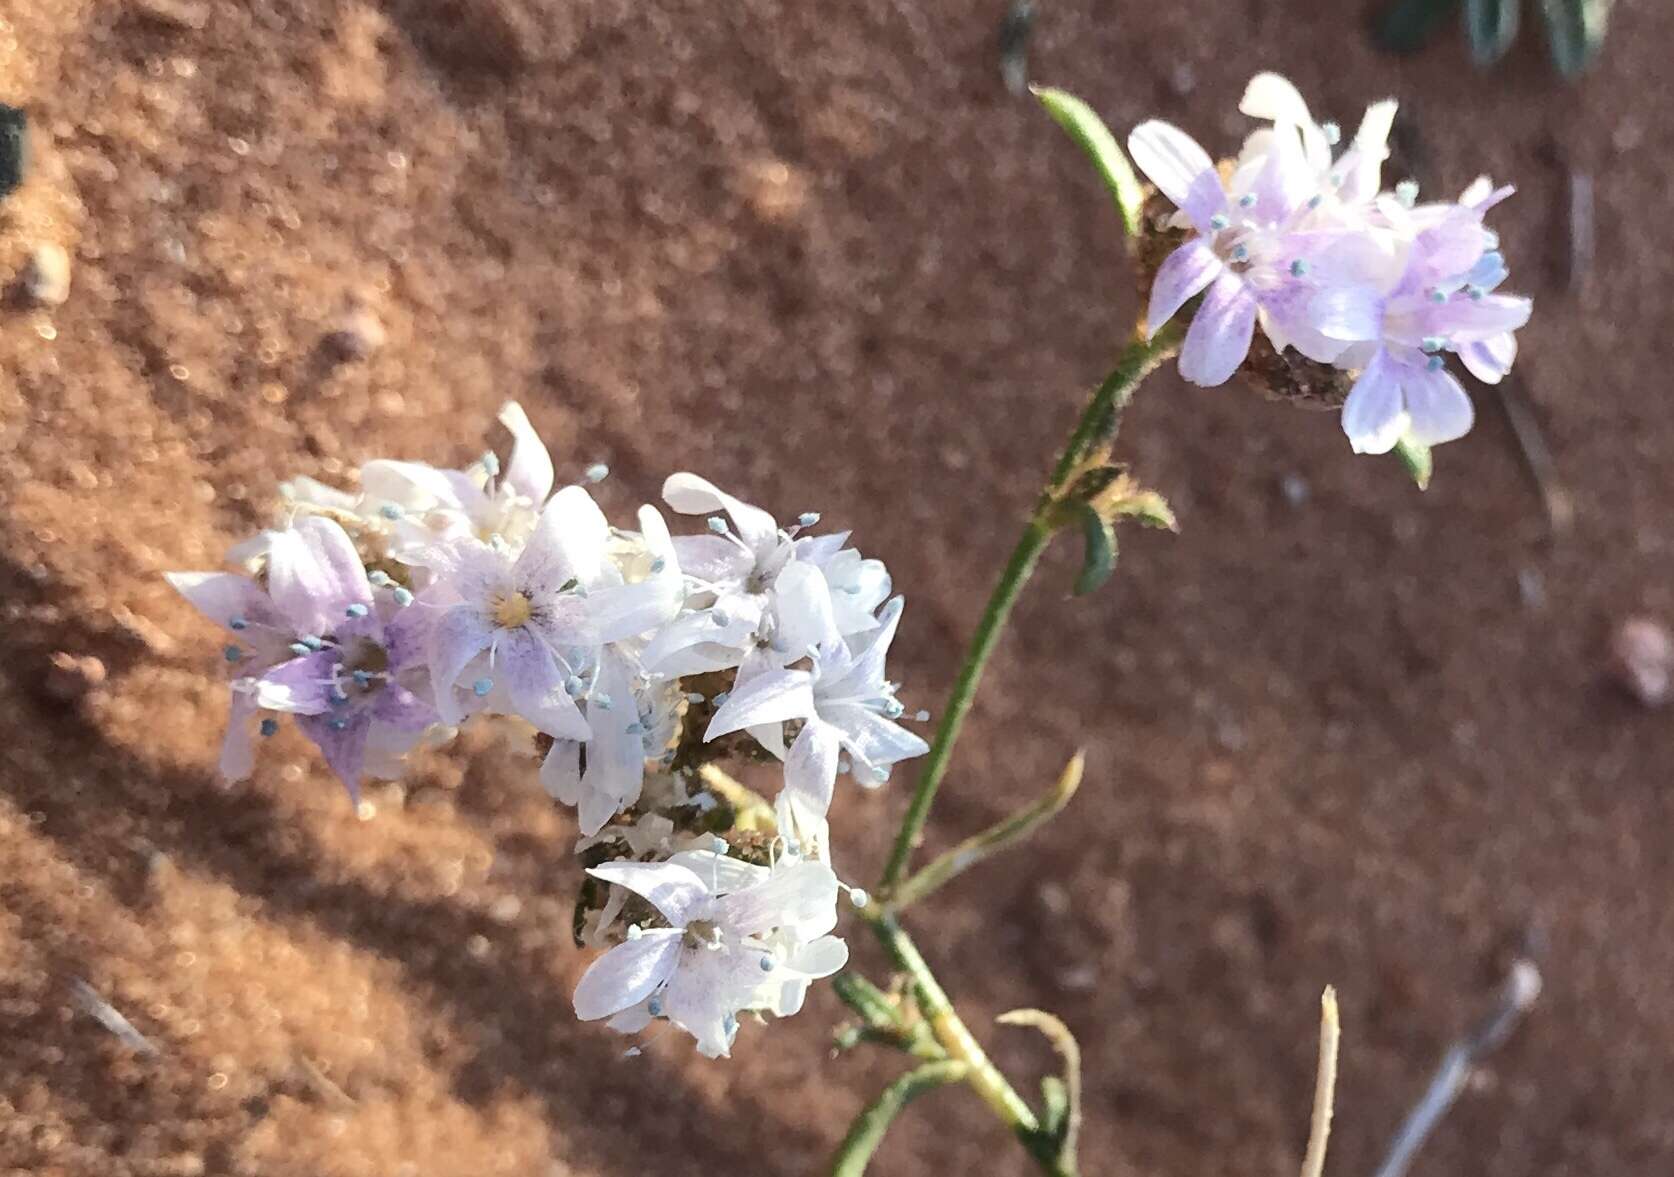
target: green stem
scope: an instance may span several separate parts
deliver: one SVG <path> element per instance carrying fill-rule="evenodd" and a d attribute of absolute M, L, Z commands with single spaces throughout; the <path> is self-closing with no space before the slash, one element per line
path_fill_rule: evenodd
<path fill-rule="evenodd" d="M 983 673 L 1011 611 L 1058 525 L 1052 516 L 1055 498 L 1095 445 L 1113 439 L 1122 413 L 1140 382 L 1178 347 L 1179 330 L 1165 329 L 1148 341 L 1138 332 L 1089 403 L 1068 442 L 986 606 L 956 681 L 893 848 L 879 889 L 884 898 L 900 882 L 909 865 Z"/>
<path fill-rule="evenodd" d="M 861 1177 L 892 1121 L 911 1100 L 935 1088 L 964 1079 L 968 1070 L 967 1065 L 954 1059 L 925 1064 L 895 1080 L 857 1117 L 839 1148 L 831 1170 L 832 1177 Z"/>

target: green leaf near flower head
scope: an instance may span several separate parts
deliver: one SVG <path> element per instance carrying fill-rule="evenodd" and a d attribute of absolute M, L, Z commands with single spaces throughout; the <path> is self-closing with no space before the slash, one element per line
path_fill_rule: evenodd
<path fill-rule="evenodd" d="M 1403 54 L 1412 53 L 1422 48 L 1446 20 L 1452 17 L 1461 0 L 1394 0 L 1374 22 L 1372 36 L 1375 43 L 1386 51 Z"/>
<path fill-rule="evenodd" d="M 1084 595 L 1094 591 L 1109 580 L 1114 571 L 1117 553 L 1117 544 L 1113 526 L 1091 504 L 1081 503 L 1077 509 L 1085 540 L 1084 566 L 1075 583 L 1074 589 L 1075 595 Z"/>
<path fill-rule="evenodd" d="M 1465 0 L 1465 26 L 1472 56 L 1477 66 L 1493 65 L 1508 51 L 1516 36 L 1520 22 L 1521 0 Z"/>
<path fill-rule="evenodd" d="M 1433 460 L 1431 447 L 1409 439 L 1404 438 L 1396 444 L 1394 451 L 1420 490 L 1427 489 L 1433 472 Z"/>
<path fill-rule="evenodd" d="M 1065 91 L 1033 86 L 1032 91 L 1049 113 L 1089 156 L 1114 199 L 1128 235 L 1132 237 L 1138 236 L 1144 200 L 1143 190 L 1130 163 L 1106 125 L 1086 102 Z"/>
<path fill-rule="evenodd" d="M 1596 55 L 1604 38 L 1611 0 L 1541 0 L 1553 59 L 1565 76 L 1574 77 L 1586 69 Z"/>

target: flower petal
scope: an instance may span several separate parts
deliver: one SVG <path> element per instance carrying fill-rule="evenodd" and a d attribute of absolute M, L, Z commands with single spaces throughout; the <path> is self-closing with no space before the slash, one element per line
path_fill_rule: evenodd
<path fill-rule="evenodd" d="M 807 562 L 793 560 L 787 564 L 774 581 L 773 604 L 776 624 L 773 639 L 774 650 L 786 661 L 794 661 L 825 642 L 839 637 L 830 589 L 825 577 L 817 567 Z"/>
<path fill-rule="evenodd" d="M 494 649 L 492 677 L 505 686 L 516 713 L 545 733 L 559 739 L 588 740 L 592 734 L 589 724 L 564 686 L 568 675 L 561 669 L 550 648 L 526 627 L 502 632 Z M 631 692 L 621 705 L 631 709 L 633 705 Z"/>
<path fill-rule="evenodd" d="M 1327 339 L 1349 342 L 1380 339 L 1382 334 L 1384 305 L 1382 298 L 1374 288 L 1357 285 L 1322 289 L 1316 292 L 1308 303 L 1306 322 Z"/>
<path fill-rule="evenodd" d="M 268 554 L 267 589 L 277 609 L 301 632 L 326 636 L 345 620 L 350 605 L 370 606 L 373 601 L 370 583 L 353 542 L 339 524 L 321 516 L 304 516 L 285 531 L 276 534 Z"/>
<path fill-rule="evenodd" d="M 1184 303 L 1205 289 L 1221 272 L 1224 266 L 1206 241 L 1199 238 L 1189 241 L 1171 253 L 1158 269 L 1150 294 L 1146 325 L 1147 337 L 1151 337 L 1168 322 Z"/>
<path fill-rule="evenodd" d="M 605 1018 L 643 1002 L 675 973 L 681 957 L 681 933 L 672 929 L 655 929 L 612 948 L 591 965 L 578 983 L 573 1000 L 577 1017 L 585 1022 Z"/>
<path fill-rule="evenodd" d="M 887 780 L 890 767 L 899 761 L 925 754 L 929 745 L 916 734 L 866 707 L 846 703 L 821 707 L 821 717 L 839 730 L 843 748 L 850 754 L 852 774 L 857 782 L 868 787 L 875 787 Z"/>
<path fill-rule="evenodd" d="M 704 737 L 706 742 L 747 727 L 799 718 L 810 718 L 816 714 L 810 672 L 801 670 L 782 670 L 763 673 L 736 687 L 714 715 Z"/>
<path fill-rule="evenodd" d="M 1518 346 L 1514 335 L 1509 333 L 1460 346 L 1457 353 L 1466 367 L 1477 379 L 1489 384 L 1498 383 L 1510 370 L 1516 358 Z"/>
<path fill-rule="evenodd" d="M 580 757 L 581 741 L 555 740 L 543 761 L 539 773 L 539 778 L 547 793 L 560 803 L 573 806 L 578 804 L 581 798 L 581 772 Z"/>
<path fill-rule="evenodd" d="M 453 687 L 466 667 L 493 642 L 497 629 L 474 606 L 462 605 L 450 609 L 438 619 L 431 631 L 429 665 L 439 714 L 446 724 L 458 724 L 463 716 Z"/>
<path fill-rule="evenodd" d="M 538 507 L 545 502 L 554 482 L 554 468 L 549 452 L 518 402 L 509 400 L 499 411 L 498 420 L 513 436 L 513 445 L 507 466 L 502 476 L 503 483 Z"/>
<path fill-rule="evenodd" d="M 331 695 L 335 688 L 333 673 L 342 656 L 338 649 L 328 648 L 288 660 L 267 670 L 256 678 L 254 685 L 255 701 L 260 708 L 292 713 L 314 715 L 324 713 L 332 708 Z"/>
<path fill-rule="evenodd" d="M 1403 381 L 1406 409 L 1410 420 L 1409 435 L 1420 444 L 1435 445 L 1458 439 L 1468 433 L 1474 422 L 1474 408 L 1468 395 L 1455 377 L 1444 368 L 1433 370 L 1423 369 L 1409 370 Z"/>
<path fill-rule="evenodd" d="M 1189 328 L 1179 361 L 1180 374 L 1188 381 L 1205 387 L 1218 386 L 1231 377 L 1247 356 L 1252 341 L 1257 309 L 1256 298 L 1240 277 L 1224 270 L 1210 287 Z"/>
<path fill-rule="evenodd" d="M 586 721 L 593 734 L 587 745 L 587 763 L 581 779 L 581 793 L 578 821 L 581 833 L 588 837 L 603 827 L 615 814 L 638 799 L 644 781 L 645 754 L 634 690 L 634 670 L 625 657 L 608 647 L 600 656 L 600 670 L 597 687 L 613 701 L 608 709 L 590 704 Z"/>
<path fill-rule="evenodd" d="M 666 1018 L 691 1034 L 697 1041 L 699 1052 L 709 1057 L 726 1057 L 738 1028 L 736 1013 L 750 1003 L 763 975 L 760 969 L 761 953 L 729 944 L 715 950 L 682 953 L 680 966 L 669 980 L 664 996 L 664 1010 Z"/>
<path fill-rule="evenodd" d="M 1129 136 L 1128 147 L 1133 161 L 1168 199 L 1187 214 L 1199 231 L 1209 232 L 1211 218 L 1225 209 L 1226 197 L 1212 160 L 1200 145 L 1188 135 L 1168 123 L 1152 120 L 1137 126 Z"/>
<path fill-rule="evenodd" d="M 779 927 L 795 928 L 804 924 L 824 922 L 835 912 L 838 893 L 838 881 L 830 866 L 822 862 L 802 861 L 777 871 L 767 880 L 753 887 L 721 897 L 716 903 L 716 917 L 726 928 L 742 936 L 760 935 Z"/>
<path fill-rule="evenodd" d="M 589 874 L 604 881 L 621 886 L 645 898 L 675 927 L 683 927 L 709 898 L 710 894 L 702 878 L 687 867 L 668 862 L 643 863 L 616 861 L 588 869 Z"/>
<path fill-rule="evenodd" d="M 331 715 L 298 715 L 296 722 L 305 735 L 318 746 L 327 763 L 347 788 L 351 797 L 358 800 L 360 783 L 363 776 L 367 740 L 371 722 L 369 713 L 362 711 Z"/>
<path fill-rule="evenodd" d="M 597 581 L 604 567 L 610 532 L 608 521 L 586 490 L 579 486 L 566 486 L 549 500 L 515 565 L 513 576 L 520 589 L 537 598 L 555 593 L 572 580 L 589 587 Z"/>
<path fill-rule="evenodd" d="M 262 624 L 277 624 L 280 620 L 270 599 L 257 583 L 248 577 L 229 572 L 172 572 L 164 574 L 167 582 L 204 616 L 222 627 L 230 629 L 232 620 L 241 619 Z"/>
<path fill-rule="evenodd" d="M 665 481 L 662 492 L 664 500 L 677 512 L 689 515 L 727 513 L 740 537 L 759 558 L 771 550 L 778 540 L 778 525 L 769 513 L 721 491 L 706 479 L 688 472 L 671 474 Z"/>
<path fill-rule="evenodd" d="M 218 774 L 228 783 L 246 780 L 254 769 L 254 742 L 251 730 L 251 722 L 257 711 L 253 698 L 247 693 L 235 689 L 232 695 L 226 730 L 218 765 Z"/>
<path fill-rule="evenodd" d="M 1391 359 L 1386 351 L 1379 349 L 1358 378 L 1343 407 L 1342 426 L 1355 452 L 1379 454 L 1389 452 L 1405 432 L 1408 420 L 1403 404 L 1401 378 L 1405 371 Z"/>

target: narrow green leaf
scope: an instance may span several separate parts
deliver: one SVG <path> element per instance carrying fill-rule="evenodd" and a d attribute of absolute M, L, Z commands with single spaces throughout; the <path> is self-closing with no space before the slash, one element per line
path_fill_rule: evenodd
<path fill-rule="evenodd" d="M 1144 198 L 1143 190 L 1125 154 L 1106 125 L 1084 101 L 1065 91 L 1037 86 L 1032 91 L 1049 113 L 1089 156 L 1114 200 L 1130 238 L 1139 234 Z"/>
<path fill-rule="evenodd" d="M 1465 26 L 1473 60 L 1480 66 L 1489 66 L 1498 61 L 1507 52 L 1514 40 L 1520 23 L 1521 0 L 1465 0 Z"/>
<path fill-rule="evenodd" d="M 1041 1079 L 1042 1102 L 1041 1131 L 1057 1143 L 1061 1142 L 1069 1113 L 1069 1102 L 1067 1089 L 1062 1078 L 1049 1074 Z"/>
<path fill-rule="evenodd" d="M 1543 9 L 1552 57 L 1562 72 L 1571 79 L 1583 72 L 1596 56 L 1604 38 L 1611 0 L 1543 0 Z"/>
<path fill-rule="evenodd" d="M 1404 438 L 1395 445 L 1395 452 L 1420 490 L 1427 489 L 1433 472 L 1433 461 L 1431 447 Z"/>
<path fill-rule="evenodd" d="M 1373 23 L 1372 38 L 1377 46 L 1386 51 L 1401 54 L 1413 53 L 1423 47 L 1443 24 L 1452 17 L 1459 6 L 1460 0 L 1394 0 Z"/>
<path fill-rule="evenodd" d="M 1094 591 L 1105 583 L 1114 572 L 1117 552 L 1116 539 L 1112 525 L 1088 504 L 1080 504 L 1077 509 L 1085 539 L 1085 553 L 1083 567 L 1073 588 L 1076 595 L 1084 595 Z"/>
<path fill-rule="evenodd" d="M 831 1177 L 861 1177 L 893 1119 L 915 1098 L 938 1087 L 963 1080 L 968 1072 L 968 1065 L 961 1061 L 951 1060 L 926 1064 L 896 1080 L 857 1116 L 839 1149 L 831 1170 Z"/>

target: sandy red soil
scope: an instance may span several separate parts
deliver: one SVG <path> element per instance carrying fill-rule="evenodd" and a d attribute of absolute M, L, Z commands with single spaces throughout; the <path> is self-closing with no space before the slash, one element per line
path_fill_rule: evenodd
<path fill-rule="evenodd" d="M 607 460 L 606 506 L 624 515 L 673 469 L 692 468 L 783 514 L 816 508 L 889 563 L 910 601 L 895 661 L 911 706 L 939 706 L 991 578 L 1082 395 L 1112 358 L 1136 310 L 1116 219 L 1083 162 L 1039 112 L 998 85 L 994 6 L 879 0 L 828 4 L 490 0 L 8 0 L 0 11 L 0 95 L 34 117 L 33 178 L 0 207 L 0 278 L 41 240 L 64 244 L 75 264 L 66 305 L 0 309 L 0 1169 L 15 1174 L 800 1174 L 816 1171 L 855 1110 L 901 1064 L 878 1054 L 827 1060 L 831 995 L 713 1064 L 671 1037 L 622 1062 L 622 1041 L 570 1018 L 573 825 L 541 796 L 524 749 L 484 729 L 371 796 L 378 814 L 364 823 L 298 739 L 279 737 L 248 787 L 224 792 L 212 778 L 224 698 L 212 635 L 160 581 L 164 569 L 212 566 L 296 472 L 338 481 L 370 455 L 470 459 L 505 396 L 521 397 L 569 472 Z M 1303 1146 L 1319 988 L 1333 981 L 1344 998 L 1345 1059 L 1333 1172 L 1367 1173 L 1446 1043 L 1489 1002 L 1508 954 L 1531 936 L 1541 949 L 1547 993 L 1421 1158 L 1424 1174 L 1655 1173 L 1674 1152 L 1674 804 L 1669 716 L 1637 709 L 1601 677 L 1611 627 L 1633 611 L 1674 619 L 1674 421 L 1668 400 L 1674 118 L 1664 101 L 1674 9 L 1622 0 L 1602 68 L 1578 88 L 1560 87 L 1532 36 L 1492 75 L 1475 74 L 1452 38 L 1408 64 L 1374 56 L 1361 39 L 1362 5 L 1254 0 L 1122 5 L 1052 0 L 1033 44 L 1035 76 L 1082 92 L 1118 127 L 1158 113 L 1230 148 L 1237 92 L 1256 69 L 1280 67 L 1341 119 L 1389 92 L 1406 102 L 1399 165 L 1441 191 L 1488 170 L 1522 188 L 1501 219 L 1517 285 L 1537 297 L 1521 378 L 1576 503 L 1575 526 L 1553 541 L 1494 398 L 1421 496 L 1393 463 L 1353 457 L 1331 418 L 1158 377 L 1129 418 L 1122 451 L 1177 507 L 1183 534 L 1128 534 L 1117 580 L 1093 600 L 1067 597 L 1073 552 L 1055 552 L 999 656 L 931 829 L 938 846 L 1003 814 L 1085 744 L 1090 775 L 1073 811 L 1028 849 L 960 881 L 914 918 L 925 948 L 1005 1066 L 1025 1076 L 1050 1062 L 1037 1040 L 986 1020 L 1018 1004 L 1060 1011 L 1088 1054 L 1088 1174 L 1293 1173 Z M 878 1173 L 1025 1173 L 1023 1159 L 967 1092 L 930 1096 L 889 1136 Z M 870 877 L 905 799 L 905 782 L 843 804 L 836 835 L 855 876 Z M 1596 179 L 1597 257 L 1579 283 L 1567 272 L 1571 172 Z M 333 363 L 321 343 L 356 299 L 382 319 L 389 341 L 365 362 Z M 138 1057 L 77 1008 L 76 978 L 105 995 L 159 1050 Z M 54 653 L 101 660 L 105 681 L 68 700 L 48 676 Z"/>

